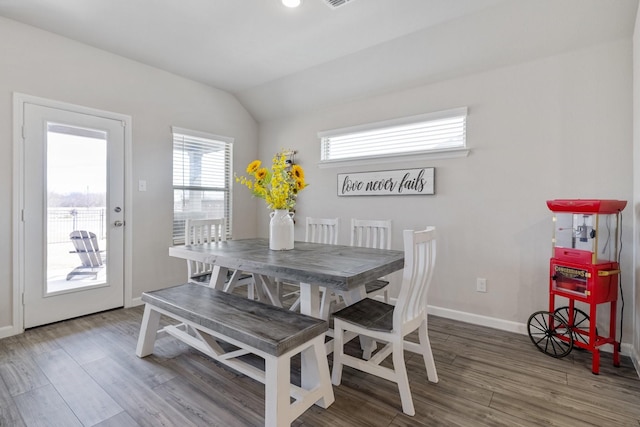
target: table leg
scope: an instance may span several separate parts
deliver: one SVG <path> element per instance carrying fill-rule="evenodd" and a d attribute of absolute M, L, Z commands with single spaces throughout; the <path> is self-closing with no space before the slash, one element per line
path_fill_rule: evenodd
<path fill-rule="evenodd" d="M 277 289 L 277 285 L 274 280 L 267 276 L 257 274 L 253 274 L 254 280 L 255 285 L 256 283 L 256 289 L 260 301 L 268 303 L 278 307 L 283 307 L 279 297 Z"/>
<path fill-rule="evenodd" d="M 347 291 L 342 293 L 342 297 L 343 297 L 347 306 L 351 305 L 365 298 L 366 298 L 366 291 L 364 286 L 359 286 L 358 288 Z M 360 335 L 360 342 L 361 348 L 363 352 L 363 357 L 365 360 L 369 360 L 374 350 L 376 350 L 377 346 L 376 342 L 372 338 Z"/>
<path fill-rule="evenodd" d="M 300 282 L 300 312 L 320 319 L 320 305 L 319 286 Z M 315 350 L 307 349 L 301 353 L 301 387 L 304 389 L 312 389 L 317 383 L 317 379 L 315 371 L 308 368 L 318 363 L 316 359 L 317 355 L 313 354 Z M 318 404 L 322 407 L 323 400 Z M 324 402 L 328 405 L 332 402 Z"/>
<path fill-rule="evenodd" d="M 320 307 L 319 286 L 307 283 L 300 283 L 300 312 L 320 319 Z"/>
<path fill-rule="evenodd" d="M 212 270 L 211 278 L 210 281 L 209 286 L 215 289 L 224 290 L 224 286 L 227 278 L 228 270 L 227 268 L 215 265 Z"/>

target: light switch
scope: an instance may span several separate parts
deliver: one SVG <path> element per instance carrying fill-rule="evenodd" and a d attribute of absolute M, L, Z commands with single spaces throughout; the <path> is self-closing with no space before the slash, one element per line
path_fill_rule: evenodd
<path fill-rule="evenodd" d="M 142 191 L 147 191 L 147 185 L 146 180 L 139 180 L 139 191 L 144 192 Z"/>

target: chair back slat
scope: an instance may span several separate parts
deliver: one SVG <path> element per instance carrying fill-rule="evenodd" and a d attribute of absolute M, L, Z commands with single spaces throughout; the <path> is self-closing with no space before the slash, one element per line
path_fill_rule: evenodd
<path fill-rule="evenodd" d="M 225 218 L 216 218 L 212 219 L 187 219 L 185 223 L 185 245 L 198 245 L 226 241 L 226 222 Z M 212 271 L 212 265 L 194 261 L 187 260 L 188 272 L 188 280 L 197 275 L 207 274 Z"/>
<path fill-rule="evenodd" d="M 70 238 L 74 246 L 75 251 L 80 257 L 83 267 L 98 267 L 103 265 L 103 262 L 95 233 L 84 230 L 76 230 L 70 233 Z"/>
<path fill-rule="evenodd" d="M 334 218 L 330 219 L 306 217 L 306 230 L 305 241 L 313 243 L 338 244 L 339 218 Z"/>
<path fill-rule="evenodd" d="M 404 241 L 405 261 L 402 284 L 394 312 L 394 329 L 426 314 L 427 304 L 427 295 L 433 274 L 433 269 L 435 264 L 436 252 L 435 227 L 428 227 L 423 231 L 404 230 L 403 235 Z"/>
<path fill-rule="evenodd" d="M 391 230 L 392 224 L 391 220 L 373 220 L 351 219 L 351 246 L 365 247 L 369 248 L 386 249 L 391 249 Z"/>

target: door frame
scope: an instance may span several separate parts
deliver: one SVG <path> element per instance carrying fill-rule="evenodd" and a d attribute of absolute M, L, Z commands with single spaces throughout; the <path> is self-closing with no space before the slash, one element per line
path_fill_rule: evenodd
<path fill-rule="evenodd" d="M 133 297 L 132 274 L 132 189 L 131 185 L 132 179 L 132 120 L 131 116 L 40 97 L 14 92 L 13 97 L 13 194 L 12 243 L 12 268 L 13 296 L 12 301 L 13 327 L 8 335 L 14 335 L 24 332 L 24 279 L 25 257 L 23 244 L 24 238 L 24 223 L 22 219 L 22 208 L 24 204 L 24 154 L 23 137 L 24 107 L 25 103 L 40 105 L 46 107 L 99 116 L 124 122 L 124 201 L 125 207 L 124 218 L 125 222 L 123 255 L 124 259 L 124 308 L 134 306 Z"/>

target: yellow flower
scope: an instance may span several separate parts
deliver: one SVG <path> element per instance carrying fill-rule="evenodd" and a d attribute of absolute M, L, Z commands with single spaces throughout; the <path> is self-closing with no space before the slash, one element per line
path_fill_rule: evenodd
<path fill-rule="evenodd" d="M 304 172 L 303 168 L 298 165 L 293 165 L 291 169 L 291 171 L 293 175 L 297 180 L 301 180 L 304 179 Z"/>
<path fill-rule="evenodd" d="M 261 168 L 256 171 L 255 174 L 256 179 L 261 180 L 263 180 L 267 175 L 267 169 L 265 168 Z"/>
<path fill-rule="evenodd" d="M 304 170 L 298 165 L 289 166 L 287 162 L 287 156 L 283 154 L 276 154 L 272 160 L 272 169 L 262 168 L 260 160 L 254 160 L 247 166 L 246 171 L 252 177 L 248 178 L 241 176 L 236 176 L 235 180 L 250 189 L 254 197 L 258 197 L 264 199 L 269 209 L 285 209 L 289 210 L 293 209 L 296 203 L 298 192 L 307 186 L 304 179 Z"/>
<path fill-rule="evenodd" d="M 250 163 L 247 167 L 246 172 L 253 175 L 258 169 L 261 165 L 261 161 L 259 160 L 254 160 L 254 161 Z"/>

